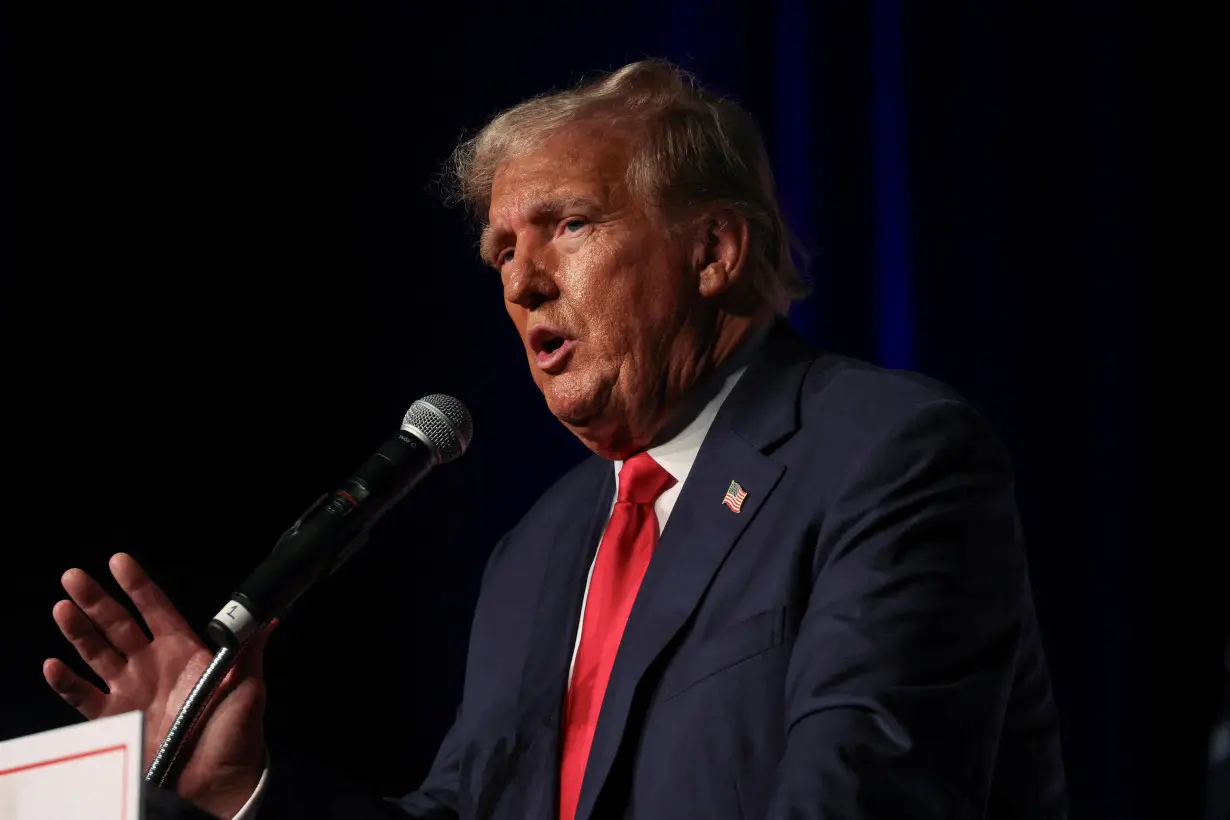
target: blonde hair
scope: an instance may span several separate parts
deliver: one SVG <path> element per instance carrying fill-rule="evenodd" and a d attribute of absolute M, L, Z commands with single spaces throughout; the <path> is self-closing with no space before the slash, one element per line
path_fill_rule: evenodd
<path fill-rule="evenodd" d="M 445 170 L 450 201 L 464 203 L 477 222 L 486 223 L 495 171 L 504 161 L 526 152 L 554 134 L 578 123 L 597 121 L 614 128 L 631 128 L 639 135 L 628 170 L 629 185 L 666 219 L 669 230 L 686 229 L 701 209 L 726 208 L 746 218 L 749 230 L 749 270 L 754 290 L 775 312 L 784 313 L 792 302 L 809 293 L 790 253 L 793 239 L 781 214 L 763 141 L 750 116 L 736 104 L 707 91 L 690 74 L 663 60 L 642 60 L 564 91 L 534 97 L 496 115 L 477 134 L 457 146 Z"/>

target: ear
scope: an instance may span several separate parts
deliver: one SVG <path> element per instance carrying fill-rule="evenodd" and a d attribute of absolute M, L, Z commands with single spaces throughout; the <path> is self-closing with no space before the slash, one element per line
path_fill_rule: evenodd
<path fill-rule="evenodd" d="M 741 214 L 725 209 L 706 215 L 700 222 L 695 257 L 698 269 L 698 285 L 701 296 L 705 298 L 714 298 L 730 291 L 744 276 L 747 265 L 749 234 L 747 221 Z"/>

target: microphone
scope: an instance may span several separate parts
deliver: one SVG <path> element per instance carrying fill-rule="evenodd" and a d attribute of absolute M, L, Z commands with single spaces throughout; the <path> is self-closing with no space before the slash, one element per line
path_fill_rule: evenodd
<path fill-rule="evenodd" d="M 260 626 L 284 614 L 296 600 L 324 574 L 330 574 L 367 542 L 370 528 L 436 466 L 455 460 L 467 450 L 474 432 L 470 413 L 461 402 L 447 395 L 433 394 L 415 401 L 404 416 L 400 431 L 381 446 L 358 470 L 333 493 L 320 496 L 278 540 L 269 556 L 236 588 L 229 603 L 209 622 L 206 632 L 218 645 L 234 648 L 251 636 Z"/>

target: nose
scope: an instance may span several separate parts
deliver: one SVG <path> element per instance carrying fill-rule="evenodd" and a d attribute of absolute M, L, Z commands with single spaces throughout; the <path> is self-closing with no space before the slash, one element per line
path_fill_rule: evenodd
<path fill-rule="evenodd" d="M 542 259 L 519 248 L 514 252 L 514 258 L 504 267 L 504 296 L 506 301 L 527 310 L 533 310 L 541 305 L 558 297 L 559 293 L 553 277 Z"/>

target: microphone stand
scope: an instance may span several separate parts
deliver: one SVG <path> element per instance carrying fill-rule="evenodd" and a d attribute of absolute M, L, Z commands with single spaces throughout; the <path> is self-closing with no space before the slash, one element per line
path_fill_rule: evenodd
<path fill-rule="evenodd" d="M 188 695 L 145 775 L 145 781 L 156 786 L 163 786 L 167 779 L 182 748 L 195 730 L 223 679 L 233 666 L 242 647 L 221 646 L 215 654 L 213 659 Z"/>

